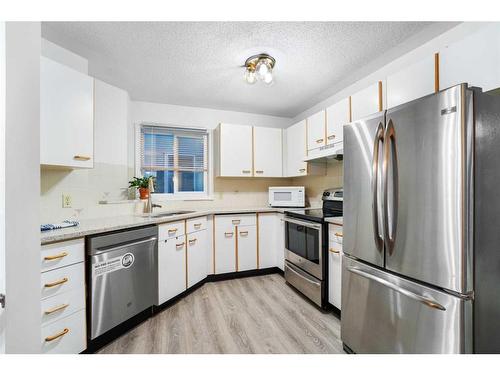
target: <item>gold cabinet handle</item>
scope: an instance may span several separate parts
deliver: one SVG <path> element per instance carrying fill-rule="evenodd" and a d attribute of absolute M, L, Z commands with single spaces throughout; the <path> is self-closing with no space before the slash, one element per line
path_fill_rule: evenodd
<path fill-rule="evenodd" d="M 262 170 L 256 170 L 255 173 L 259 174 L 263 174 L 265 172 Z"/>
<path fill-rule="evenodd" d="M 305 168 L 301 168 L 300 170 L 299 168 L 299 172 L 304 172 L 307 170 Z"/>
<path fill-rule="evenodd" d="M 196 227 L 196 229 L 201 227 L 202 224 L 200 223 L 196 223 L 192 226 L 194 226 L 195 229 Z"/>
<path fill-rule="evenodd" d="M 231 221 L 233 222 L 231 223 L 235 225 L 240 224 L 241 220 L 239 219 L 234 219 Z"/>
<path fill-rule="evenodd" d="M 46 283 L 44 286 L 47 288 L 51 288 L 65 283 L 69 281 L 70 280 L 66 277 L 63 278 L 57 281 L 49 283 Z"/>
<path fill-rule="evenodd" d="M 190 243 L 188 244 L 193 244 L 197 241 L 196 237 L 195 239 L 192 239 L 188 241 Z"/>
<path fill-rule="evenodd" d="M 169 233 L 173 233 L 177 232 L 178 229 L 176 228 L 172 229 L 168 229 L 168 233 L 171 234 Z"/>
<path fill-rule="evenodd" d="M 327 138 L 327 139 L 331 140 L 329 139 L 333 139 L 337 136 L 333 135 L 329 135 Z"/>
<path fill-rule="evenodd" d="M 248 231 L 240 231 L 239 234 L 243 236 L 247 236 L 248 235 Z"/>
<path fill-rule="evenodd" d="M 330 248 L 329 251 L 333 253 L 336 253 L 337 254 L 341 252 L 338 250 L 336 250 L 332 248 Z"/>
<path fill-rule="evenodd" d="M 231 237 L 235 234 L 232 232 L 226 232 L 224 233 L 225 237 Z"/>
<path fill-rule="evenodd" d="M 336 232 L 334 235 L 338 237 L 343 237 L 343 234 L 342 233 Z"/>
<path fill-rule="evenodd" d="M 74 160 L 81 161 L 87 161 L 91 159 L 91 157 L 90 156 L 80 155 L 76 155 L 72 158 L 74 158 Z"/>
<path fill-rule="evenodd" d="M 179 244 L 176 244 L 176 247 L 179 248 L 184 246 L 185 244 L 185 242 L 183 242 Z"/>
<path fill-rule="evenodd" d="M 251 170 L 242 170 L 242 173 L 247 174 L 251 173 Z"/>
<path fill-rule="evenodd" d="M 316 142 L 317 143 L 323 143 L 324 139 L 322 137 L 321 139 L 317 139 Z"/>
<path fill-rule="evenodd" d="M 45 338 L 46 343 L 47 342 L 50 342 L 59 338 L 67 334 L 70 330 L 68 328 L 64 328 L 63 331 L 60 332 L 52 336 L 49 336 Z"/>
<path fill-rule="evenodd" d="M 69 254 L 66 252 L 62 252 L 62 253 L 54 255 L 49 256 L 45 256 L 43 260 L 50 261 L 62 258 L 67 256 Z"/>
<path fill-rule="evenodd" d="M 63 304 L 61 305 L 60 305 L 51 309 L 45 311 L 44 313 L 47 315 L 51 314 L 64 309 L 68 307 L 70 305 L 68 304 Z"/>

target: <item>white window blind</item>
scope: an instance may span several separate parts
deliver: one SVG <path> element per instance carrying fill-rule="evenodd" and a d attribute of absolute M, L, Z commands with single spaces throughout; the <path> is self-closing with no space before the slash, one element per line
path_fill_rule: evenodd
<path fill-rule="evenodd" d="M 140 167 L 142 175 L 154 176 L 156 180 L 156 193 L 174 194 L 183 193 L 207 193 L 208 163 L 208 134 L 206 130 L 168 127 L 152 125 L 140 125 Z"/>

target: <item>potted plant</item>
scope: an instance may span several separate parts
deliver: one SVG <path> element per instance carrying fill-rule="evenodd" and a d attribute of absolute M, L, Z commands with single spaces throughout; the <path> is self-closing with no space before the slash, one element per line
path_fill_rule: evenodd
<path fill-rule="evenodd" d="M 154 178 L 152 176 L 146 177 L 147 176 L 143 177 L 133 177 L 133 178 L 129 183 L 129 188 L 135 188 L 139 190 L 140 198 L 141 199 L 147 199 L 149 196 L 149 189 L 148 187 L 150 178 Z"/>

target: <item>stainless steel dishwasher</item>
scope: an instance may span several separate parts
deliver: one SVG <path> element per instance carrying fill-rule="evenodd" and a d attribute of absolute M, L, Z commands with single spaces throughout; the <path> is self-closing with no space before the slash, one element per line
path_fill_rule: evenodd
<path fill-rule="evenodd" d="M 87 248 L 89 252 L 89 282 L 90 290 L 89 297 L 91 306 L 90 323 L 90 338 L 94 339 L 132 317 L 151 307 L 154 303 L 157 285 L 157 226 L 146 227 L 108 234 L 92 236 L 87 239 Z"/>

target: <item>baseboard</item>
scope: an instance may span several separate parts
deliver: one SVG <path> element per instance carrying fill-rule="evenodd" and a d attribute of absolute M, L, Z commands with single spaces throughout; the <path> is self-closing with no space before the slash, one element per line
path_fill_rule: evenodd
<path fill-rule="evenodd" d="M 227 273 L 221 274 L 216 274 L 208 275 L 206 279 L 205 278 L 206 282 L 210 282 L 227 280 L 246 277 L 259 276 L 278 273 L 284 273 L 281 269 L 277 267 L 271 267 L 269 268 L 236 272 Z"/>
<path fill-rule="evenodd" d="M 330 303 L 328 302 L 327 301 L 326 305 L 329 311 L 330 311 L 339 319 L 341 319 L 341 310 L 340 310 L 336 307 Z"/>
<path fill-rule="evenodd" d="M 355 352 L 344 343 L 343 344 L 343 350 L 348 354 L 356 354 Z"/>

